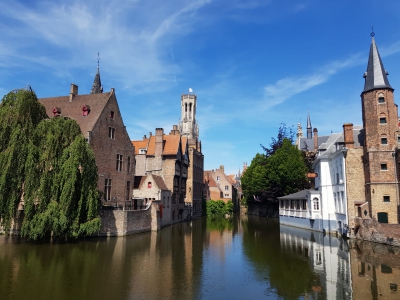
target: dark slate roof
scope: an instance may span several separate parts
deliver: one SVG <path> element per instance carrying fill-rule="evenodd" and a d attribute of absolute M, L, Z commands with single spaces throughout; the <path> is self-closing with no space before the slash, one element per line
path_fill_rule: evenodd
<path fill-rule="evenodd" d="M 344 138 L 343 131 L 339 133 L 332 133 L 326 142 L 320 145 L 319 150 L 318 156 L 314 163 L 321 158 L 328 158 L 335 155 L 339 151 L 344 147 Z M 358 125 L 353 127 L 354 148 L 361 148 L 364 143 L 364 131 L 362 126 Z"/>
<path fill-rule="evenodd" d="M 53 108 L 57 108 L 60 112 L 60 116 L 68 117 L 75 120 L 79 125 L 82 133 L 86 136 L 88 131 L 92 131 L 104 108 L 114 92 L 113 91 L 100 94 L 94 94 L 78 95 L 74 96 L 71 102 L 69 100 L 71 96 L 65 96 L 46 98 L 40 98 L 39 101 L 45 106 L 47 115 L 51 118 L 53 115 Z M 82 108 L 85 106 L 89 108 L 89 112 L 87 116 L 83 116 Z"/>
<path fill-rule="evenodd" d="M 102 93 L 103 91 L 103 86 L 102 88 L 100 76 L 99 67 L 97 69 L 97 72 L 95 76 L 91 91 L 91 94 L 95 94 Z"/>
<path fill-rule="evenodd" d="M 317 149 L 314 149 L 314 140 L 313 136 L 312 138 L 301 137 L 299 142 L 299 146 L 298 146 L 300 150 L 306 150 L 307 147 L 307 151 L 312 151 Z M 324 143 L 328 140 L 329 136 L 318 136 L 318 147 L 322 144 Z"/>
<path fill-rule="evenodd" d="M 388 74 L 384 68 L 376 45 L 373 36 L 372 41 L 370 48 L 369 58 L 366 73 L 364 73 L 365 83 L 363 93 L 374 89 L 383 88 L 387 88 L 392 89 L 389 83 L 387 76 Z"/>
<path fill-rule="evenodd" d="M 308 113 L 307 120 L 307 129 L 312 128 L 311 123 L 310 116 Z"/>
<path fill-rule="evenodd" d="M 277 198 L 280 199 L 290 199 L 288 200 L 295 199 L 307 199 L 307 195 L 309 194 L 310 190 L 304 190 L 299 192 L 298 192 L 288 195 L 280 197 Z"/>

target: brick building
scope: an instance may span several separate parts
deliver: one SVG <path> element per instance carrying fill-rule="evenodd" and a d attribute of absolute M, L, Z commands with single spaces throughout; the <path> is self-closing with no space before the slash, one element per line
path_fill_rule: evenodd
<path fill-rule="evenodd" d="M 399 137 L 398 108 L 394 101 L 394 90 L 389 83 L 387 76 L 388 74 L 384 68 L 373 35 L 372 40 L 367 68 L 367 70 L 364 74 L 365 82 L 364 89 L 361 94 L 363 124 L 365 132 L 365 141 L 363 157 L 365 182 L 365 199 L 368 203 L 369 213 L 371 217 L 376 218 L 378 222 L 395 224 L 399 222 L 398 215 L 399 198 L 398 183 L 398 164 L 396 167 L 396 160 L 399 161 L 398 153 Z"/>
<path fill-rule="evenodd" d="M 239 201 L 240 201 L 237 189 L 233 180 L 231 180 L 230 176 L 226 175 L 224 170 L 224 166 L 222 164 L 219 169 L 212 170 L 208 171 L 204 171 L 205 189 L 206 187 L 205 195 L 207 196 L 206 200 L 221 200 L 225 202 L 232 201 L 234 205 L 235 209 L 239 207 Z"/>
<path fill-rule="evenodd" d="M 366 70 L 364 74 L 365 84 L 361 95 L 363 126 L 355 126 L 351 123 L 344 124 L 342 133 L 331 134 L 326 141 L 320 144 L 321 138 L 315 135 L 315 130 L 312 144 L 311 123 L 308 115 L 307 140 L 302 137 L 301 127 L 298 128 L 298 145 L 300 149 L 304 150 L 317 149 L 313 169 L 318 176 L 315 180 L 315 190 L 303 191 L 296 194 L 280 197 L 280 218 L 281 222 L 294 226 L 334 232 L 347 233 L 347 225 L 351 229 L 351 233 L 357 233 L 361 224 L 367 224 L 370 218 L 380 223 L 399 224 L 399 175 L 400 157 L 398 148 L 400 140 L 398 109 L 394 102 L 393 89 L 389 83 L 386 73 L 373 36 Z M 394 239 L 392 235 L 387 230 L 387 239 Z M 304 200 L 304 206 L 298 205 Z"/>
<path fill-rule="evenodd" d="M 45 106 L 48 117 L 61 117 L 74 119 L 79 125 L 82 133 L 94 152 L 96 162 L 98 169 L 98 189 L 104 192 L 103 205 L 108 205 L 116 207 L 125 207 L 126 201 L 131 199 L 134 178 L 135 164 L 135 159 L 134 148 L 131 143 L 127 132 L 125 128 L 119 108 L 115 91 L 112 87 L 110 92 L 103 93 L 103 88 L 101 84 L 99 69 L 98 67 L 90 95 L 88 94 L 78 95 L 78 85 L 71 84 L 69 95 L 65 96 L 38 99 Z"/>
<path fill-rule="evenodd" d="M 163 227 L 170 224 L 171 220 L 171 192 L 166 185 L 162 177 L 160 176 L 154 175 L 150 174 L 143 176 L 135 176 L 134 187 L 133 185 L 134 191 L 133 190 L 134 198 L 132 199 L 134 210 L 141 209 L 149 206 L 153 203 L 157 206 L 157 210 L 159 213 L 160 226 Z"/>
<path fill-rule="evenodd" d="M 163 128 L 156 128 L 155 136 L 151 134 L 149 137 L 144 136 L 142 140 L 134 141 L 131 142 L 134 146 L 136 150 L 136 167 L 135 172 L 136 176 L 145 176 L 150 174 L 160 176 L 163 180 L 168 190 L 171 191 L 171 223 L 174 223 L 186 217 L 184 213 L 184 200 L 186 196 L 186 188 L 187 184 L 189 160 L 188 151 L 188 143 L 187 138 L 176 133 L 176 129 L 171 131 L 168 135 L 164 134 Z M 134 198 L 137 196 L 134 192 Z"/>

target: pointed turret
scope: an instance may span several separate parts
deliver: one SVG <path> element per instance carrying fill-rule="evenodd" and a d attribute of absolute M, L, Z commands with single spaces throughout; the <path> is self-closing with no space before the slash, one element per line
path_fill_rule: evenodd
<path fill-rule="evenodd" d="M 387 77 L 388 73 L 384 68 L 374 39 L 374 33 L 371 33 L 372 38 L 372 42 L 370 48 L 369 58 L 367 67 L 367 71 L 365 72 L 363 77 L 365 78 L 365 84 L 363 92 L 366 92 L 374 89 L 378 89 L 387 88 L 394 90 L 390 85 Z"/>
<path fill-rule="evenodd" d="M 91 95 L 92 94 L 102 93 L 103 91 L 103 85 L 102 87 L 101 82 L 99 68 L 99 62 L 100 58 L 98 56 L 98 61 L 97 72 L 95 76 L 91 91 Z"/>
<path fill-rule="evenodd" d="M 307 139 L 311 139 L 312 137 L 312 129 L 310 117 L 309 113 L 308 112 L 307 121 Z"/>

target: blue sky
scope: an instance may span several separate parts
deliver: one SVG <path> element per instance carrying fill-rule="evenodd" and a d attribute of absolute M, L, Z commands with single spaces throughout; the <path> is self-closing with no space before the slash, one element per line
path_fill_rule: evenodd
<path fill-rule="evenodd" d="M 123 118 L 131 139 L 136 140 L 162 126 L 167 133 L 180 119 L 180 96 L 191 87 L 198 96 L 197 116 L 205 161 L 205 169 L 214 169 L 224 164 L 226 173 L 233 174 L 243 167 L 243 162 L 250 163 L 255 154 L 262 151 L 260 144 L 269 145 L 271 138 L 276 136 L 281 121 L 295 129 L 300 120 L 305 131 L 307 114 L 309 110 L 313 127 L 318 127 L 319 136 L 341 131 L 343 123 L 361 124 L 361 109 L 360 94 L 364 85 L 363 74 L 366 70 L 369 49 L 371 41 L 370 33 L 373 25 L 376 42 L 393 89 L 400 87 L 400 0 L 331 1 L 311 0 L 298 1 L 264 0 L 146 0 L 22 1 L 0 1 L 0 96 L 30 84 L 39 97 L 68 95 L 70 83 L 78 84 L 80 95 L 90 92 L 97 66 L 97 53 L 100 52 L 100 69 L 102 82 L 105 91 L 115 88 Z"/>

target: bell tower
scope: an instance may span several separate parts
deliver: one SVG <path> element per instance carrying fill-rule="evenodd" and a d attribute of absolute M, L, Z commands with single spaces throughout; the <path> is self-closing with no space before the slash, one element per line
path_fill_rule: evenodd
<path fill-rule="evenodd" d="M 181 119 L 179 127 L 180 134 L 190 139 L 198 140 L 199 136 L 198 123 L 197 125 L 196 116 L 197 97 L 194 93 L 193 95 L 193 91 L 190 87 L 188 94 L 181 94 Z"/>
<path fill-rule="evenodd" d="M 384 68 L 374 38 L 374 33 L 371 33 L 372 39 L 368 61 L 367 70 L 364 74 L 365 82 L 364 89 L 361 95 L 363 124 L 365 140 L 363 157 L 365 177 L 365 188 L 366 200 L 368 203 L 370 218 L 371 217 L 382 223 L 389 223 L 393 224 L 398 223 L 398 205 L 399 199 L 398 182 L 396 166 L 396 150 L 398 146 L 399 133 L 398 116 L 398 110 L 397 106 L 394 102 L 394 90 L 390 85 L 387 77 L 388 73 Z M 367 216 L 366 210 L 363 210 L 363 217 Z"/>

